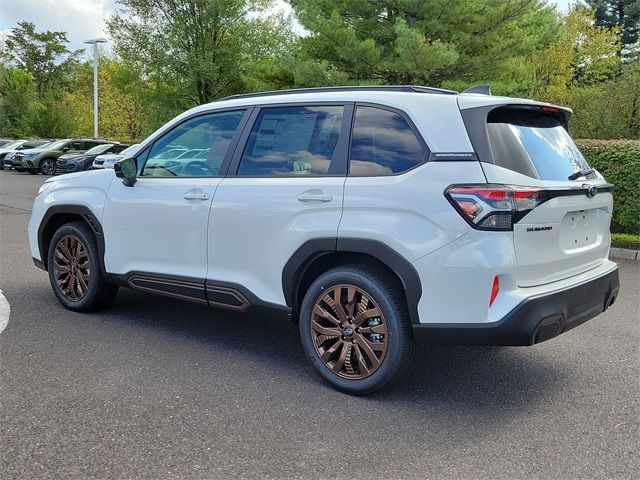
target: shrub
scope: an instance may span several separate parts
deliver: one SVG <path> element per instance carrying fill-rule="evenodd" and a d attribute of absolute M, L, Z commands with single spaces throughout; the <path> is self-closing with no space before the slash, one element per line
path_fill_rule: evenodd
<path fill-rule="evenodd" d="M 580 140 L 576 142 L 591 166 L 599 171 L 610 183 L 614 184 L 614 209 L 612 223 L 612 231 L 618 233 L 640 234 L 640 141 L 636 140 Z"/>
<path fill-rule="evenodd" d="M 626 248 L 636 250 L 640 250 L 640 235 L 613 233 L 612 236 L 612 246 L 617 247 Z"/>

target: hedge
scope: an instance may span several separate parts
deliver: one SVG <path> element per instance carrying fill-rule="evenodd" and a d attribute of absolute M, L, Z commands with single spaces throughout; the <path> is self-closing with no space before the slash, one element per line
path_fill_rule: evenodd
<path fill-rule="evenodd" d="M 640 140 L 577 140 L 578 146 L 591 166 L 596 169 L 606 178 L 608 182 L 614 184 L 614 207 L 612 223 L 612 231 L 617 233 L 640 234 Z"/>
<path fill-rule="evenodd" d="M 623 233 L 612 233 L 612 246 L 617 247 L 630 249 L 635 250 L 640 250 L 640 235 L 627 234 Z"/>

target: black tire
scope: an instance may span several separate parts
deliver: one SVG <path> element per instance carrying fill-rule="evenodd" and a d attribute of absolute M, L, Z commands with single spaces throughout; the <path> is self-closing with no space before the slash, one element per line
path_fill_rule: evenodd
<path fill-rule="evenodd" d="M 49 278 L 54 292 L 59 301 L 69 310 L 81 312 L 88 311 L 95 311 L 106 307 L 114 300 L 118 291 L 118 286 L 110 284 L 105 281 L 100 268 L 100 260 L 96 240 L 90 228 L 84 222 L 73 222 L 60 226 L 53 236 L 49 248 L 47 259 Z M 78 240 L 86 251 L 89 263 L 88 285 L 83 296 L 79 299 L 70 298 L 58 284 L 56 277 L 56 267 L 54 263 L 55 251 L 60 241 L 65 237 Z"/>
<path fill-rule="evenodd" d="M 45 175 L 51 175 L 55 174 L 56 168 L 56 161 L 53 159 L 44 159 L 40 162 L 39 167 L 39 172 Z M 38 172 L 33 172 L 36 173 Z"/>
<path fill-rule="evenodd" d="M 392 274 L 379 267 L 367 265 L 346 265 L 329 270 L 315 280 L 306 293 L 300 309 L 299 328 L 303 348 L 308 359 L 324 380 L 338 390 L 355 395 L 366 395 L 379 390 L 399 380 L 406 372 L 412 364 L 416 353 L 416 347 L 413 337 L 404 294 Z M 369 298 L 368 305 L 377 307 L 383 316 L 375 321 L 382 321 L 386 326 L 385 342 L 386 350 L 377 369 L 363 378 L 345 378 L 343 373 L 335 373 L 321 356 L 315 342 L 320 340 L 316 328 L 312 329 L 314 318 L 314 306 L 329 292 L 336 292 L 342 288 L 342 293 L 346 289 L 345 285 L 356 286 L 361 303 L 365 293 Z M 355 350 L 362 338 L 356 339 L 352 329 L 348 337 L 344 335 L 340 337 L 342 341 L 349 340 L 354 344 L 350 349 L 349 374 L 362 355 L 362 348 L 357 357 Z M 328 335 L 328 343 L 322 345 L 331 345 L 334 336 Z M 324 317 L 316 315 L 316 319 L 324 321 Z M 355 367 L 361 377 L 363 371 Z M 340 322 L 343 333 L 347 332 Z M 335 299 L 336 293 L 330 293 Z M 343 346 L 337 352 L 342 352 Z M 328 349 L 323 346 L 324 352 Z"/>

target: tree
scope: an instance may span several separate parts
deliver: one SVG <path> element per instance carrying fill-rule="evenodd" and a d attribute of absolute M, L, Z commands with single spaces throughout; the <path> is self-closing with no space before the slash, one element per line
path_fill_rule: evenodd
<path fill-rule="evenodd" d="M 138 141 L 146 134 L 151 133 L 153 125 L 149 120 L 150 103 L 143 98 L 139 96 L 139 85 L 140 79 L 136 71 L 116 59 L 110 58 L 101 58 L 98 81 L 99 87 L 99 103 L 100 107 L 99 130 L 102 137 L 126 141 Z M 65 93 L 64 102 L 67 107 L 68 116 L 73 119 L 73 135 L 82 136 L 91 135 L 93 127 L 93 73 L 91 63 L 85 63 L 76 71 L 76 87 L 73 92 Z"/>
<path fill-rule="evenodd" d="M 640 139 L 640 63 L 637 62 L 623 66 L 621 75 L 612 80 L 596 85 L 572 90 L 569 100 L 575 112 L 572 118 L 570 126 L 573 135 L 582 138 L 595 138 L 616 139 L 621 138 Z"/>
<path fill-rule="evenodd" d="M 28 136 L 32 134 L 32 122 L 37 113 L 38 107 L 38 101 L 36 89 L 32 75 L 27 71 L 17 68 L 6 68 L 0 66 L 0 131 L 3 136 L 16 137 Z"/>
<path fill-rule="evenodd" d="M 640 30 L 640 0 L 586 0 L 588 4 L 595 10 L 595 23 L 597 26 L 612 27 L 620 27 L 622 30 L 622 46 L 627 46 L 638 42 Z"/>
<path fill-rule="evenodd" d="M 535 0 L 505 0 L 498 2 L 487 2 L 479 0 L 462 0 L 454 2 L 450 0 L 380 0 L 375 2 L 366 0 L 290 0 L 302 24 L 311 33 L 301 41 L 309 58 L 327 62 L 333 68 L 345 73 L 351 81 L 359 83 L 417 83 L 437 86 L 452 80 L 469 80 L 491 77 L 514 56 L 527 55 L 555 40 L 558 26 L 554 10 Z"/>
<path fill-rule="evenodd" d="M 244 91 L 244 75 L 248 63 L 258 58 L 268 42 L 268 36 L 273 27 L 255 14 L 271 3 L 265 0 L 118 0 L 124 11 L 112 17 L 108 22 L 108 29 L 115 42 L 115 51 L 126 63 L 136 66 L 156 89 L 157 97 L 177 111 L 198 104 L 206 103 L 223 96 Z"/>
<path fill-rule="evenodd" d="M 577 5 L 562 19 L 561 40 L 529 56 L 517 58 L 514 62 L 523 74 L 519 81 L 520 84 L 529 86 L 524 95 L 543 100 L 559 103 L 566 103 L 569 98 L 569 92 L 575 88 L 598 84 L 613 77 L 619 64 L 618 52 L 620 45 L 619 27 L 601 27 L 594 25 L 594 11 L 587 6 Z"/>
<path fill-rule="evenodd" d="M 49 93 L 58 93 L 69 81 L 69 71 L 77 62 L 77 58 L 83 50 L 69 51 L 66 46 L 68 42 L 66 33 L 53 31 L 37 32 L 33 23 L 24 21 L 10 30 L 5 40 L 2 55 L 9 64 L 19 67 L 27 71 L 33 76 L 39 97 Z"/>

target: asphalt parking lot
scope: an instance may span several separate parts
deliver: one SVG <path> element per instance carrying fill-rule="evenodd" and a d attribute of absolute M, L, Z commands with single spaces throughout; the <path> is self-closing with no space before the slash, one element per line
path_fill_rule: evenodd
<path fill-rule="evenodd" d="M 110 309 L 96 314 L 76 314 L 61 308 L 49 287 L 47 275 L 33 266 L 26 238 L 31 201 L 45 177 L 0 171 L 0 288 L 10 305 L 10 321 L 0 336 L 0 478 L 364 478 L 369 479 L 640 478 L 640 262 L 620 261 L 621 293 L 613 308 L 585 325 L 547 343 L 527 348 L 423 346 L 410 376 L 402 385 L 371 397 L 355 398 L 337 392 L 322 383 L 305 361 L 294 325 L 264 318 L 231 318 L 202 306 L 123 289 Z"/>

